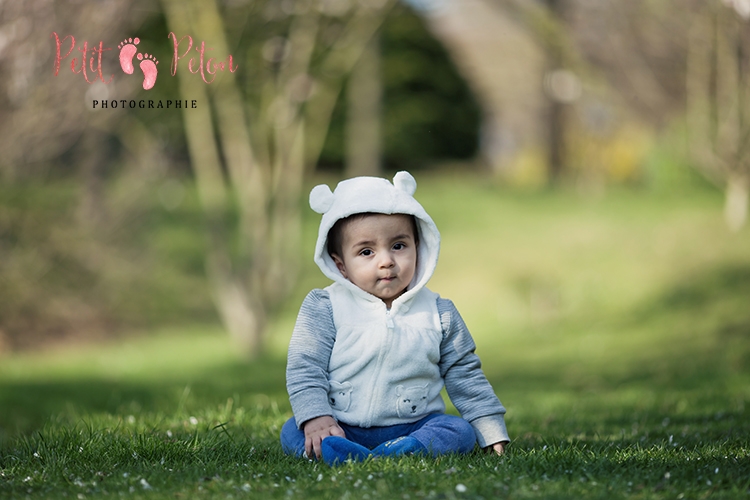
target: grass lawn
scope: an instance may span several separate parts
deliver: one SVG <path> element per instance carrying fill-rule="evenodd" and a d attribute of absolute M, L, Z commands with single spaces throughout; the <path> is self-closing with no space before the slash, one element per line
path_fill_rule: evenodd
<path fill-rule="evenodd" d="M 284 387 L 284 351 L 300 300 L 310 288 L 327 284 L 313 266 L 305 268 L 299 289 L 273 324 L 268 354 L 254 364 L 243 363 L 219 328 L 211 325 L 160 331 L 111 345 L 79 346 L 0 358 L 0 498 L 381 498 L 385 499 L 454 498 L 750 498 L 750 227 L 733 236 L 722 225 L 720 195 L 702 191 L 679 194 L 615 191 L 595 200 L 570 193 L 513 194 L 473 178 L 441 177 L 421 180 L 417 194 L 443 234 L 441 261 L 429 287 L 454 301 L 475 336 L 486 374 L 508 410 L 507 422 L 513 441 L 504 458 L 480 453 L 429 459 L 415 457 L 350 464 L 336 469 L 283 456 L 277 441 L 280 427 L 291 414 Z M 307 255 L 311 254 L 317 221 L 311 214 L 305 228 Z"/>

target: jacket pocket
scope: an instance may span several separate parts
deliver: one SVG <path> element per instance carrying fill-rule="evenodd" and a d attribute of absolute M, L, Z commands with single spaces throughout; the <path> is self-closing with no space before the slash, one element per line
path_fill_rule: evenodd
<path fill-rule="evenodd" d="M 429 383 L 422 386 L 414 386 L 406 387 L 400 384 L 396 388 L 397 399 L 396 404 L 396 410 L 399 417 L 404 418 L 412 418 L 420 415 L 425 412 L 428 402 L 428 393 Z"/>
<path fill-rule="evenodd" d="M 343 412 L 347 412 L 351 406 L 352 384 L 349 382 L 340 383 L 332 380 L 329 382 L 328 401 L 332 409 Z"/>

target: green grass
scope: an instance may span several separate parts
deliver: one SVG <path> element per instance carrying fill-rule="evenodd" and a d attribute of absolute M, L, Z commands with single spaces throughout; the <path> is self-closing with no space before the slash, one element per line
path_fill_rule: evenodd
<path fill-rule="evenodd" d="M 705 191 L 663 195 L 634 191 L 615 191 L 600 199 L 583 198 L 571 193 L 509 194 L 477 179 L 421 179 L 417 195 L 443 231 L 442 258 L 430 288 L 454 300 L 475 337 L 485 371 L 508 410 L 507 422 L 513 441 L 504 458 L 477 453 L 468 456 L 374 461 L 335 469 L 283 456 L 277 441 L 280 427 L 291 414 L 284 387 L 284 351 L 300 299 L 311 286 L 325 286 L 325 281 L 312 266 L 305 269 L 299 288 L 273 325 L 268 355 L 254 364 L 244 364 L 219 328 L 164 330 L 111 345 L 80 346 L 0 358 L 0 498 L 298 498 L 688 498 L 750 498 L 750 230 L 732 236 L 721 223 L 721 197 Z M 310 216 L 304 235 L 311 255 L 316 221 Z"/>

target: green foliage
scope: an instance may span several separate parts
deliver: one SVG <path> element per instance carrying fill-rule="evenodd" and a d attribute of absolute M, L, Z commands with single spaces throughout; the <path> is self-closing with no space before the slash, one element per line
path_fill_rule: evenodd
<path fill-rule="evenodd" d="M 92 337 L 111 336 L 124 328 L 142 328 L 159 324 L 215 321 L 215 314 L 205 284 L 203 261 L 204 250 L 200 230 L 203 223 L 195 193 L 173 179 L 161 179 L 146 186 L 129 184 L 126 177 L 107 184 L 100 214 L 82 214 L 80 205 L 82 187 L 74 183 L 60 180 L 48 183 L 34 182 L 0 187 L 0 247 L 4 257 L 0 265 L 0 349 L 38 347 L 52 341 L 73 337 Z M 166 188 L 179 190 L 180 206 L 170 210 L 160 202 Z"/>
<path fill-rule="evenodd" d="M 284 386 L 284 350 L 300 299 L 310 287 L 326 285 L 310 262 L 293 301 L 275 321 L 271 352 L 253 365 L 242 364 L 222 331 L 182 327 L 116 344 L 19 355 L 0 358 L 0 498 L 38 498 L 126 496 L 136 498 L 302 497 L 309 498 L 640 498 L 746 498 L 750 492 L 750 310 L 750 232 L 730 235 L 720 223 L 721 198 L 704 190 L 680 197 L 634 191 L 616 191 L 597 201 L 562 192 L 524 195 L 502 192 L 481 179 L 443 177 L 422 179 L 417 193 L 443 233 L 443 252 L 431 288 L 454 300 L 475 337 L 485 372 L 508 409 L 507 422 L 513 441 L 503 458 L 477 452 L 468 456 L 374 461 L 336 468 L 283 456 L 278 443 L 279 428 L 291 414 Z M 304 246 L 311 250 L 318 217 L 305 218 Z"/>
<path fill-rule="evenodd" d="M 426 165 L 437 160 L 470 158 L 476 154 L 479 138 L 480 109 L 467 85 L 457 71 L 444 48 L 427 30 L 422 19 L 404 5 L 398 5 L 386 20 L 381 33 L 383 100 L 382 132 L 383 136 L 383 159 L 388 166 L 395 169 L 413 168 Z M 341 165 L 344 160 L 346 106 L 343 93 L 337 103 L 320 163 L 324 165 Z"/>

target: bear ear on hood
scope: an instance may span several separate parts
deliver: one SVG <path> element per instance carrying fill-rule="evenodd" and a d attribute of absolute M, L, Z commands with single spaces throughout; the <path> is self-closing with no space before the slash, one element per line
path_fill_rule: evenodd
<path fill-rule="evenodd" d="M 314 187 L 311 192 L 309 198 L 309 202 L 312 209 L 319 214 L 324 214 L 332 207 L 334 200 L 334 196 L 328 185 L 321 184 Z"/>
<path fill-rule="evenodd" d="M 395 174 L 393 181 L 394 186 L 398 189 L 405 192 L 410 195 L 413 196 L 416 190 L 417 185 L 415 179 L 409 172 L 405 171 L 400 171 Z"/>

